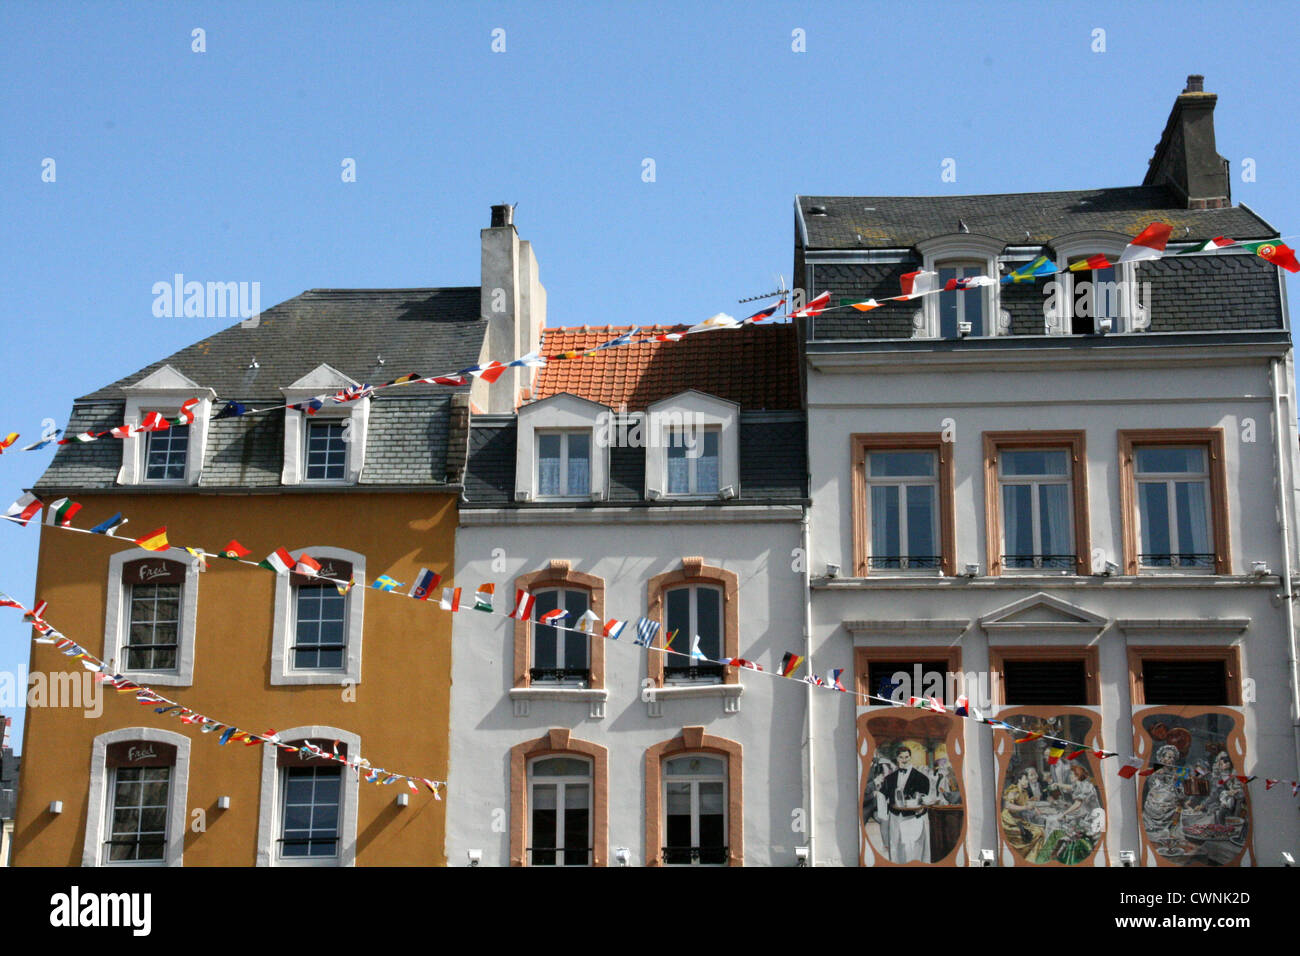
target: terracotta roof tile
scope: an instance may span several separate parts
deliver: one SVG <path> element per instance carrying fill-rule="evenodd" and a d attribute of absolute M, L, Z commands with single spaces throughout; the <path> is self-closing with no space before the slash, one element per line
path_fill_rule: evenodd
<path fill-rule="evenodd" d="M 540 369 L 532 392 L 537 400 L 567 392 L 616 409 L 642 410 L 654 402 L 692 388 L 739 404 L 745 410 L 788 410 L 800 408 L 797 340 L 793 324 L 742 327 L 689 335 L 676 342 L 648 342 L 608 349 L 591 356 L 552 362 Z M 558 327 L 545 329 L 541 351 L 546 355 L 592 348 L 630 330 L 642 335 L 686 331 L 683 326 L 658 326 Z"/>

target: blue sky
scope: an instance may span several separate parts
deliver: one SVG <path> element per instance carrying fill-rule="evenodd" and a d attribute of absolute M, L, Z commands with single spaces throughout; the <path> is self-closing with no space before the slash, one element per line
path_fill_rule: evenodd
<path fill-rule="evenodd" d="M 44 418 L 65 422 L 71 400 L 219 329 L 221 320 L 154 318 L 152 285 L 179 272 L 199 281 L 259 281 L 264 308 L 309 288 L 477 285 L 480 235 L 492 202 L 517 202 L 516 223 L 539 257 L 552 325 L 697 321 L 791 277 L 794 194 L 928 195 L 1086 188 L 1138 184 L 1186 74 L 1201 73 L 1218 97 L 1217 149 L 1234 163 L 1233 195 L 1287 234 L 1300 233 L 1294 92 L 1297 38 L 1292 11 L 1272 3 L 927 4 L 900 15 L 897 3 L 690 3 L 42 4 L 9 1 L 0 6 L 0 274 L 8 360 L 0 403 L 0 429 L 33 441 Z M 0 590 L 31 600 L 39 530 L 0 527 Z M 25 673 L 31 632 L 9 613 L 0 618 L 0 672 Z M 49 452 L 0 456 L 0 493 L 14 497 L 39 476 Z M 957 182 L 940 181 L 943 159 L 956 160 Z M 193 29 L 205 30 L 206 53 L 191 51 Z M 345 158 L 356 160 L 356 182 L 340 179 Z M 55 160 L 55 182 L 42 182 L 44 159 Z M 806 52 L 792 51 L 794 30 L 804 30 Z M 1255 181 L 1241 178 L 1244 158 L 1255 161 Z M 504 30 L 505 52 L 491 50 L 495 29 Z M 655 160 L 655 180 L 641 179 L 646 158 Z"/>

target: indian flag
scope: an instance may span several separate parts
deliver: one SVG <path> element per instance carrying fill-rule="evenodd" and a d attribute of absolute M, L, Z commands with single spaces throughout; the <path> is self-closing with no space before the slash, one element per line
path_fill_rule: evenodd
<path fill-rule="evenodd" d="M 78 503 L 74 502 L 67 498 L 61 498 L 52 503 L 47 511 L 45 523 L 49 525 L 61 527 L 70 527 L 72 517 L 83 507 Z"/>
<path fill-rule="evenodd" d="M 165 526 L 134 540 L 136 545 L 147 550 L 154 551 L 164 551 L 168 550 L 170 546 L 166 534 Z"/>
<path fill-rule="evenodd" d="M 481 586 L 476 592 L 474 609 L 487 612 L 493 612 L 494 583 L 488 583 Z"/>

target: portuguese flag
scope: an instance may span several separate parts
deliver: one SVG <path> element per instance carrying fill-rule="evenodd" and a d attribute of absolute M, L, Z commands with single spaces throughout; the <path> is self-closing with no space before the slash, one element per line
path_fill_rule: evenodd
<path fill-rule="evenodd" d="M 1300 264 L 1297 260 L 1294 250 L 1284 243 L 1276 241 L 1265 241 L 1261 242 L 1248 242 L 1238 243 L 1241 247 L 1286 270 L 1293 273 L 1300 272 Z"/>

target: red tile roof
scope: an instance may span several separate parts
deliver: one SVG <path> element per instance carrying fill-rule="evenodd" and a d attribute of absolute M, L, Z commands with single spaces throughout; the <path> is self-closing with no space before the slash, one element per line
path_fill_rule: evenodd
<path fill-rule="evenodd" d="M 648 405 L 691 388 L 737 403 L 745 410 L 787 410 L 800 408 L 797 340 L 793 324 L 746 327 L 692 334 L 674 342 L 650 342 L 608 349 L 591 356 L 551 363 L 538 370 L 532 396 L 538 400 L 565 392 L 618 409 L 644 410 Z M 659 326 L 557 327 L 544 329 L 541 353 L 547 355 L 591 348 L 630 330 L 637 336 L 686 331 L 684 326 Z"/>

